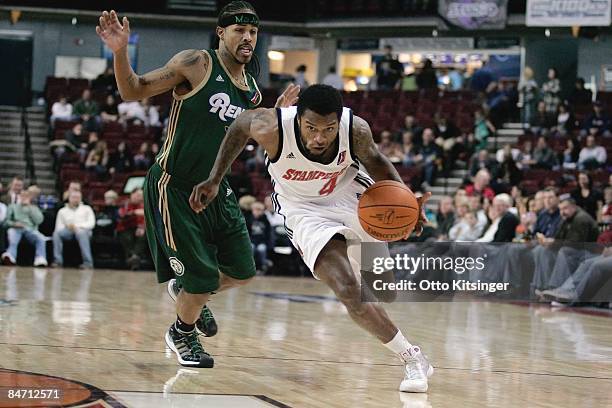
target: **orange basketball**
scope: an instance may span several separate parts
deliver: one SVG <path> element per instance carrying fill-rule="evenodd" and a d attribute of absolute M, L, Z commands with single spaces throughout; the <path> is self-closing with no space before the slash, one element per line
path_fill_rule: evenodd
<path fill-rule="evenodd" d="M 359 201 L 358 212 L 360 224 L 369 235 L 381 241 L 396 241 L 401 239 L 414 229 L 419 218 L 419 205 L 413 192 L 401 182 L 386 180 L 377 182 L 365 190 Z"/>

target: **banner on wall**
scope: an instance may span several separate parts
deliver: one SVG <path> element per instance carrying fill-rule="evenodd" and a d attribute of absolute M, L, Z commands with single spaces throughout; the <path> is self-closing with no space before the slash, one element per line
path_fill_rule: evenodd
<path fill-rule="evenodd" d="M 508 0 L 439 0 L 438 5 L 438 11 L 441 17 L 451 24 L 458 27 L 466 29 L 501 29 L 505 28 L 507 17 L 507 4 Z"/>
<path fill-rule="evenodd" d="M 612 0 L 528 0 L 526 14 L 526 26 L 543 26 L 547 27 L 560 26 L 609 26 L 611 23 L 611 14 Z"/>

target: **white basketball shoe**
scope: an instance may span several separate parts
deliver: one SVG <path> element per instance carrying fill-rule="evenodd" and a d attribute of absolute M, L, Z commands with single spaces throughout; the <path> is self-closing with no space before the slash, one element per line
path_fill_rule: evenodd
<path fill-rule="evenodd" d="M 412 346 L 407 352 L 404 378 L 400 385 L 399 390 L 405 392 L 423 393 L 428 391 L 428 378 L 433 375 L 434 369 L 418 346 Z"/>

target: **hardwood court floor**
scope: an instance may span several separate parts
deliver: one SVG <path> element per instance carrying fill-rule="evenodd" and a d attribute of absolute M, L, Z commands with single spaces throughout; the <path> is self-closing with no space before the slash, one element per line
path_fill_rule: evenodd
<path fill-rule="evenodd" d="M 549 308 L 485 302 L 392 304 L 387 310 L 411 341 L 421 345 L 436 368 L 427 396 L 397 392 L 403 368 L 385 348 L 351 322 L 345 311 L 323 284 L 310 279 L 258 278 L 249 286 L 215 295 L 211 304 L 220 326 L 219 334 L 204 343 L 216 360 L 215 369 L 181 370 L 173 353 L 167 351 L 162 335 L 175 317 L 174 306 L 163 285 L 157 285 L 153 274 L 148 272 L 0 267 L 0 368 L 47 375 L 89 384 L 105 392 L 127 407 L 197 406 L 204 407 L 469 407 L 612 407 L 612 317 L 553 311 Z M 7 377 L 0 372 L 0 388 L 9 388 Z M 12 406 L 4 399 L 0 398 L 0 406 Z"/>

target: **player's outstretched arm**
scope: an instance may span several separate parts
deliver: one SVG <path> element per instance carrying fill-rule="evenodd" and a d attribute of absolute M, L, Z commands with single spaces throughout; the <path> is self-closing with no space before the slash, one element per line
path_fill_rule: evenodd
<path fill-rule="evenodd" d="M 203 61 L 206 65 L 197 68 L 206 71 L 209 62 L 203 53 L 197 50 L 189 50 L 181 51 L 169 60 L 167 64 L 163 67 L 142 75 L 137 75 L 130 66 L 128 52 L 128 43 L 130 31 L 130 27 L 128 19 L 124 17 L 121 24 L 115 11 L 110 12 L 104 11 L 99 19 L 99 24 L 96 28 L 96 32 L 105 44 L 114 52 L 114 67 L 117 84 L 122 99 L 126 101 L 139 100 L 168 91 L 187 80 L 185 72 Z"/>
<path fill-rule="evenodd" d="M 252 138 L 271 154 L 269 149 L 276 145 L 273 143 L 275 131 L 277 135 L 277 122 L 275 109 L 260 109 L 245 111 L 238 116 L 228 129 L 224 138 L 212 169 L 207 180 L 195 186 L 190 197 L 190 207 L 197 212 L 201 212 L 214 199 L 218 192 L 219 185 L 232 164 L 245 147 L 249 139 Z"/>
<path fill-rule="evenodd" d="M 369 174 L 375 181 L 388 180 L 393 180 L 403 183 L 403 181 L 392 163 L 378 149 L 373 139 L 371 130 L 367 122 L 358 116 L 354 116 L 353 125 L 353 146 L 356 156 L 363 165 Z M 415 228 L 417 235 L 421 234 L 423 225 L 427 220 L 424 210 L 424 205 L 431 196 L 429 191 L 422 196 L 416 197 L 421 209 L 421 217 Z"/>
<path fill-rule="evenodd" d="M 356 155 L 359 160 L 364 166 L 368 173 L 375 181 L 388 180 L 403 182 L 399 174 L 391 162 L 378 149 L 373 140 L 371 129 L 366 121 L 358 116 L 354 116 L 353 123 L 353 147 Z"/>

